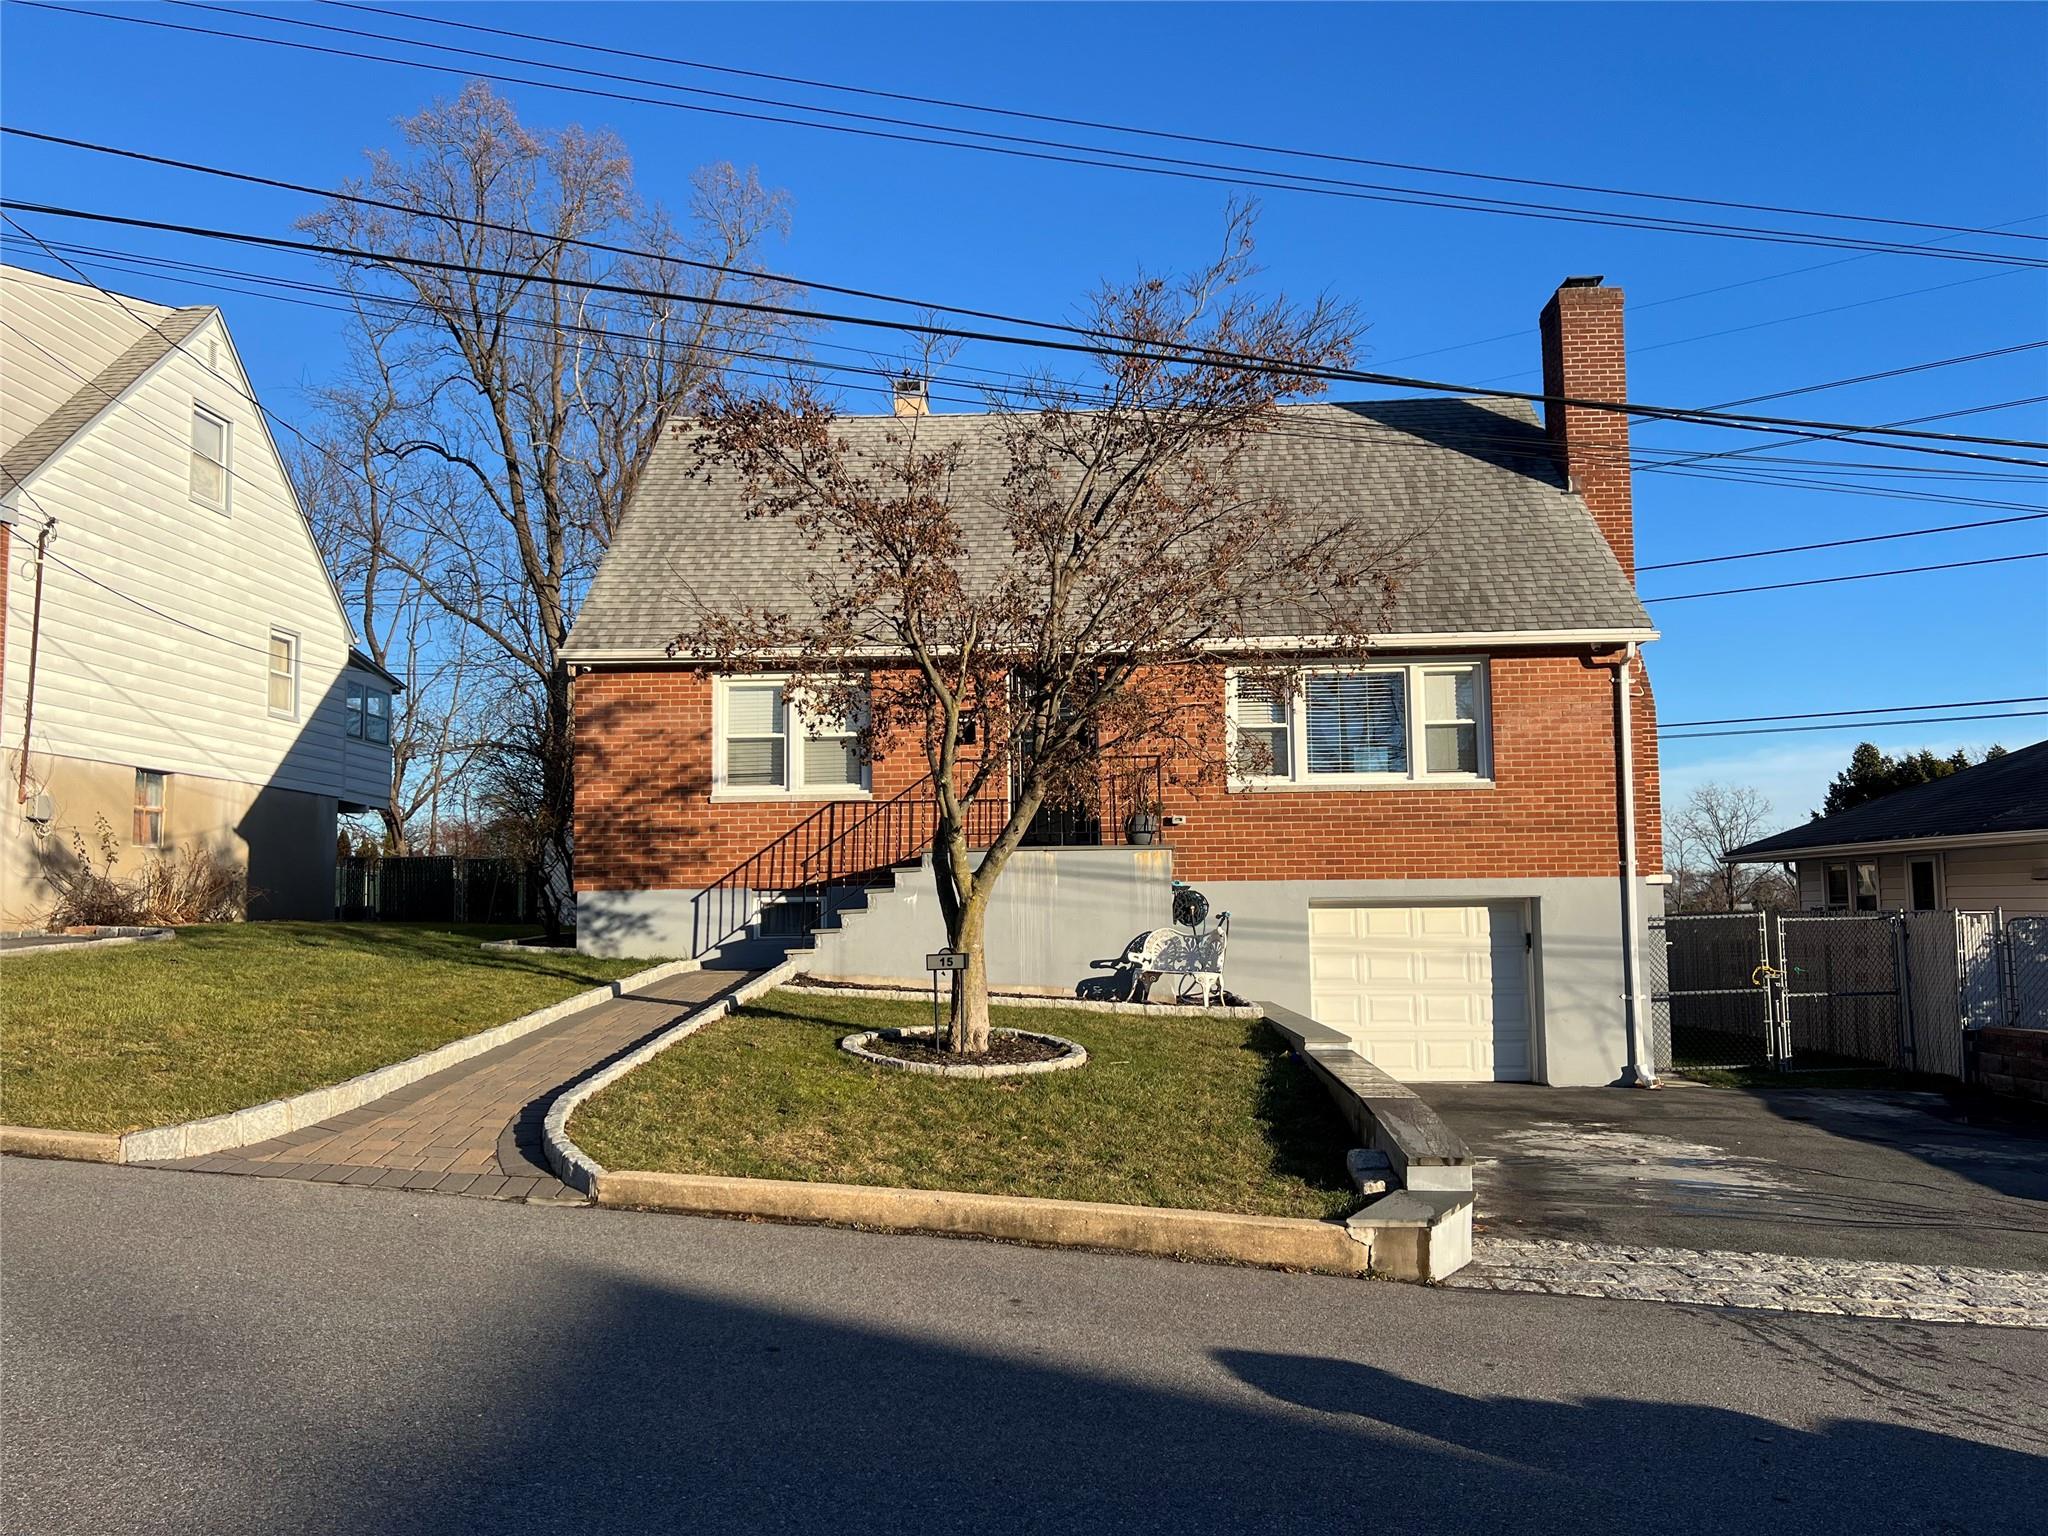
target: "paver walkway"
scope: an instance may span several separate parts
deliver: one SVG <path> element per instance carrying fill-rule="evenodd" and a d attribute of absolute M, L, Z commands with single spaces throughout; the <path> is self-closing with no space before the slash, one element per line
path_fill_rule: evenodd
<path fill-rule="evenodd" d="M 274 1139 L 210 1156 L 157 1163 L 157 1167 L 439 1192 L 508 1200 L 582 1200 L 581 1196 L 556 1179 L 542 1151 L 541 1128 L 549 1105 L 563 1089 L 717 997 L 744 984 L 754 972 L 708 969 L 672 976 L 520 1038 L 349 1112 Z"/>

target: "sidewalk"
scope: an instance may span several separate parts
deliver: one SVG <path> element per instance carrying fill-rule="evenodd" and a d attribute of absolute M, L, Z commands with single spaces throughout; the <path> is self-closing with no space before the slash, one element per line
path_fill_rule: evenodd
<path fill-rule="evenodd" d="M 624 1051 L 751 979 L 750 971 L 700 970 L 674 976 L 533 1033 L 342 1115 L 262 1143 L 204 1157 L 149 1164 L 154 1167 L 417 1190 L 508 1200 L 584 1202 L 582 1196 L 556 1180 L 542 1153 L 540 1129 L 549 1104 L 562 1090 Z"/>

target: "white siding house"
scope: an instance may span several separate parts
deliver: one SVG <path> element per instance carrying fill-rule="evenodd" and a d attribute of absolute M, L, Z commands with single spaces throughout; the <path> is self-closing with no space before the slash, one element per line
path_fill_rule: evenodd
<path fill-rule="evenodd" d="M 2048 741 L 2024 747 L 1931 782 L 1900 791 L 1731 851 L 1730 860 L 1743 863 L 1786 863 L 1795 869 L 1801 908 L 1809 912 L 1951 911 L 2003 911 L 2010 915 L 2048 915 Z"/>
<path fill-rule="evenodd" d="M 8 782 L 0 795 L 0 927 L 34 923 L 48 910 L 50 861 L 67 859 L 77 838 L 96 850 L 104 817 L 126 867 L 196 842 L 248 867 L 254 915 L 331 916 L 337 811 L 381 807 L 390 797 L 389 712 L 393 681 L 351 650 L 354 636 L 218 309 L 171 309 L 16 268 L 0 267 L 0 504 L 5 623 L 0 662 L 0 739 Z M 378 696 L 386 730 L 363 724 L 369 695 Z"/>

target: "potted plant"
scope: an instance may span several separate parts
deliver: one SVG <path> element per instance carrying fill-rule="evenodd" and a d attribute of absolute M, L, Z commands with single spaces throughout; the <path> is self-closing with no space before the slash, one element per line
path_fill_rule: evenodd
<path fill-rule="evenodd" d="M 1125 825 L 1126 843 L 1133 846 L 1151 846 L 1157 842 L 1161 825 L 1161 808 L 1155 795 L 1146 789 L 1133 797 L 1131 810 Z"/>

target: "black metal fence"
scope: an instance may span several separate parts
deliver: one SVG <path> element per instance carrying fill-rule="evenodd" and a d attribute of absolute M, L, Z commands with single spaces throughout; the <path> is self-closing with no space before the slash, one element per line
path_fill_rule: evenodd
<path fill-rule="evenodd" d="M 544 885 L 537 869 L 513 859 L 410 855 L 343 859 L 336 864 L 336 917 L 346 920 L 506 923 L 538 921 Z"/>

